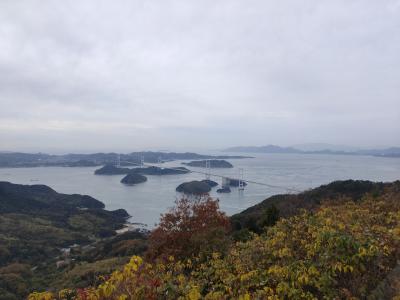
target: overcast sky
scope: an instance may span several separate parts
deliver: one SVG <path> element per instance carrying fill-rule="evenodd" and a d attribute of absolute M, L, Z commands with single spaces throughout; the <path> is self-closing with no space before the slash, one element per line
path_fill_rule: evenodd
<path fill-rule="evenodd" d="M 171 1 L 30 1 L 0 0 L 0 150 L 41 151 L 130 151 L 144 149 L 214 149 L 237 145 L 292 144 L 318 142 L 366 147 L 400 146 L 400 0 L 332 0 L 255 1 L 251 0 Z"/>

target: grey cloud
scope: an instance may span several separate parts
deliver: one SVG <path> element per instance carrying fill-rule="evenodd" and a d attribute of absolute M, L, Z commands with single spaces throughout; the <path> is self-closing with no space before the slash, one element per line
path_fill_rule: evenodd
<path fill-rule="evenodd" d="M 235 144 L 255 144 L 278 143 L 285 145 L 307 142 L 349 143 L 358 146 L 400 145 L 400 2 L 395 0 L 373 1 L 234 1 L 1 1 L 0 6 L 0 135 L 3 150 L 32 149 L 53 149 L 57 139 L 57 147 L 72 149 L 102 149 L 105 140 L 117 149 L 156 147 L 223 147 Z"/>

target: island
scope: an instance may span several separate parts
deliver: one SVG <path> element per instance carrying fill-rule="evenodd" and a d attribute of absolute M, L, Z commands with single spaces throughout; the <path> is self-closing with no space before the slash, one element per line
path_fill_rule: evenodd
<path fill-rule="evenodd" d="M 140 174 L 134 173 L 129 173 L 123 178 L 122 179 L 120 182 L 126 185 L 134 185 L 140 183 L 146 182 L 147 180 L 148 179 L 144 176 Z"/>
<path fill-rule="evenodd" d="M 132 173 L 140 174 L 145 175 L 173 175 L 186 174 L 190 172 L 187 168 L 181 167 L 161 168 L 163 167 L 152 166 L 140 168 L 139 167 L 133 168 L 124 168 L 118 167 L 114 165 L 108 164 L 99 169 L 95 170 L 94 175 L 124 175 Z"/>
<path fill-rule="evenodd" d="M 218 183 L 214 181 L 208 179 L 204 180 L 201 181 L 207 184 L 212 188 L 218 186 Z"/>
<path fill-rule="evenodd" d="M 127 168 L 121 168 L 111 164 L 106 164 L 108 165 L 105 165 L 99 169 L 95 170 L 94 174 L 97 175 L 123 175 L 127 174 L 131 172 L 131 169 Z"/>
<path fill-rule="evenodd" d="M 230 193 L 231 191 L 230 187 L 226 186 L 227 187 L 223 187 L 219 189 L 218 188 L 216 192 L 219 193 Z"/>
<path fill-rule="evenodd" d="M 207 166 L 207 162 L 209 162 L 210 169 L 211 168 L 233 168 L 233 165 L 227 161 L 225 160 L 217 160 L 213 159 L 211 160 L 206 160 L 192 161 L 187 163 L 183 162 L 182 164 L 193 167 L 199 167 L 206 168 Z"/>
<path fill-rule="evenodd" d="M 150 166 L 150 167 L 139 168 L 135 168 L 131 169 L 130 173 L 134 173 L 146 175 L 171 175 L 186 174 L 190 172 L 191 171 L 186 168 L 182 167 L 161 168 L 163 167 Z"/>
<path fill-rule="evenodd" d="M 180 193 L 199 195 L 208 193 L 212 190 L 211 189 L 210 185 L 203 181 L 189 181 L 191 182 L 186 182 L 179 185 L 176 189 L 177 192 L 182 192 Z"/>

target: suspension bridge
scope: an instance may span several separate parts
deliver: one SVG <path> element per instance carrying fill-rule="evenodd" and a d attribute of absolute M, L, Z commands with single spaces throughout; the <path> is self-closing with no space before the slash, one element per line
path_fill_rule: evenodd
<path fill-rule="evenodd" d="M 283 186 L 279 185 L 275 185 L 263 182 L 260 182 L 244 178 L 244 172 L 243 168 L 239 168 L 239 173 L 237 178 L 233 177 L 219 174 L 211 172 L 211 162 L 208 158 L 205 161 L 205 171 L 194 170 L 188 169 L 189 173 L 195 173 L 205 175 L 206 180 L 212 177 L 218 178 L 222 180 L 222 186 L 224 187 L 229 180 L 234 180 L 238 182 L 238 187 L 239 191 L 243 191 L 245 188 L 245 184 L 252 184 L 264 186 L 271 188 L 278 189 L 293 193 L 298 193 L 302 191 L 292 187 Z M 127 161 L 121 161 L 120 155 L 118 155 L 116 163 L 116 167 L 121 167 L 121 163 L 129 164 L 140 167 L 159 167 L 164 169 L 175 170 L 179 170 L 179 167 L 172 167 L 158 166 L 164 162 L 159 157 L 157 165 L 153 164 L 145 163 L 143 156 L 139 158 L 139 162 Z"/>

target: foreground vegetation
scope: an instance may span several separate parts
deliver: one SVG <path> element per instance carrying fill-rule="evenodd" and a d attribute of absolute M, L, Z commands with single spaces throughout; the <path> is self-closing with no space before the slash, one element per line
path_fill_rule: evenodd
<path fill-rule="evenodd" d="M 224 214 L 219 211 L 217 201 L 210 199 L 192 202 L 180 200 L 176 207 L 161 218 L 160 225 L 151 236 L 150 247 L 145 258 L 133 256 L 123 268 L 104 278 L 102 283 L 81 289 L 69 289 L 54 293 L 48 292 L 31 294 L 29 299 L 198 299 L 366 299 L 389 299 L 400 295 L 398 288 L 399 279 L 397 262 L 400 256 L 400 182 L 389 184 L 368 184 L 365 193 L 357 189 L 365 186 L 356 182 L 356 190 L 349 193 L 349 181 L 333 185 L 335 191 L 342 189 L 348 191 L 343 193 L 329 193 L 330 197 L 313 201 L 312 209 L 302 210 L 295 205 L 298 212 L 286 217 L 276 220 L 278 208 L 269 205 L 260 215 L 264 220 L 257 223 L 256 231 L 242 226 L 239 231 L 248 233 L 238 235 L 235 242 L 229 232 Z M 169 239 L 174 243 L 168 244 Z"/>

